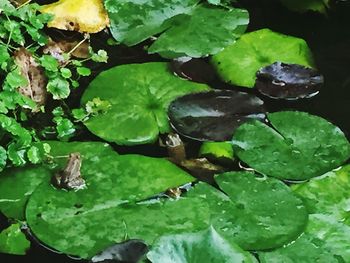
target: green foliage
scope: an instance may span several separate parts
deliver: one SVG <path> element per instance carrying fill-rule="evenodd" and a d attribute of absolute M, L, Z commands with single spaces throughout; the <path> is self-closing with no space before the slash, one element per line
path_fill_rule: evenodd
<path fill-rule="evenodd" d="M 35 131 L 28 126 L 24 127 L 25 122 L 31 119 L 32 114 L 38 110 L 36 103 L 30 98 L 21 94 L 18 89 L 30 85 L 28 76 L 25 78 L 21 70 L 14 57 L 19 50 L 26 50 L 36 63 L 42 67 L 44 71 L 44 79 L 47 78 L 47 84 L 46 89 L 52 96 L 54 100 L 62 100 L 68 98 L 72 87 L 75 88 L 79 86 L 79 78 L 91 75 L 90 69 L 84 66 L 84 62 L 88 60 L 92 60 L 96 62 L 107 62 L 108 56 L 104 50 L 100 50 L 96 53 L 90 48 L 90 54 L 88 58 L 79 60 L 71 58 L 70 54 L 61 54 L 67 60 L 63 63 L 53 56 L 48 54 L 42 54 L 40 48 L 48 43 L 48 37 L 43 31 L 46 23 L 53 19 L 51 15 L 38 13 L 40 6 L 36 4 L 26 4 L 16 8 L 7 0 L 2 0 L 0 7 L 0 79 L 3 80 L 0 90 L 0 141 L 1 145 L 0 152 L 0 171 L 6 166 L 18 166 L 25 165 L 27 162 L 35 164 L 40 163 L 43 159 L 47 152 L 40 150 L 44 147 L 38 147 L 33 145 L 34 142 L 39 140 Z M 75 126 L 71 120 L 66 116 L 54 115 L 52 121 L 56 125 L 57 137 L 62 140 L 66 140 L 73 136 L 75 131 Z M 44 111 L 44 107 L 41 107 L 41 111 Z"/>
<path fill-rule="evenodd" d="M 155 35 L 161 33 L 158 39 L 149 48 L 149 53 L 159 53 L 164 57 L 171 58 L 184 56 L 201 57 L 217 53 L 223 48 L 233 43 L 241 34 L 245 32 L 249 19 L 247 11 L 240 9 L 228 9 L 215 6 L 216 5 L 222 5 L 221 1 L 216 1 L 211 5 L 200 4 L 200 0 L 157 0 L 137 2 L 133 1 L 120 1 L 106 0 L 105 5 L 111 21 L 111 32 L 115 39 L 120 42 L 129 45 L 134 45 Z M 206 26 L 202 25 L 205 20 Z"/>
<path fill-rule="evenodd" d="M 26 251 L 30 248 L 30 243 L 26 238 L 25 234 L 21 232 L 21 227 L 19 223 L 15 223 L 17 224 L 13 224 L 6 229 L 1 232 L 0 235 L 0 251 L 1 253 L 5 253 L 17 255 L 25 255 Z"/>

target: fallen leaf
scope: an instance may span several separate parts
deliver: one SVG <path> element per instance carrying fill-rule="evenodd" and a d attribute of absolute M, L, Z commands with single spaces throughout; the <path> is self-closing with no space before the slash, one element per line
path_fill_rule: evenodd
<path fill-rule="evenodd" d="M 67 65 L 69 57 L 71 56 L 78 58 L 88 58 L 89 56 L 89 44 L 88 40 L 83 41 L 77 40 L 66 40 L 62 39 L 53 41 L 55 40 L 50 39 L 48 44 L 43 48 L 43 52 L 44 54 L 48 54 L 52 56 L 57 59 L 61 66 Z M 69 56 L 68 58 L 63 54 L 68 54 L 69 52 Z"/>
<path fill-rule="evenodd" d="M 47 13 L 55 15 L 52 21 L 48 23 L 48 27 L 52 27 L 65 30 L 82 32 L 91 33 L 96 33 L 102 31 L 105 27 L 109 25 L 109 21 L 108 16 L 104 8 L 102 0 L 60 0 L 60 1 L 47 5 L 42 6 L 41 11 L 43 13 Z"/>
<path fill-rule="evenodd" d="M 21 86 L 18 90 L 18 92 L 25 96 L 30 98 L 36 103 L 38 107 L 33 111 L 37 111 L 39 107 L 45 104 L 47 97 L 47 93 L 46 89 L 47 79 L 44 73 L 43 69 L 34 59 L 31 53 L 24 48 L 20 48 L 14 55 L 14 59 L 20 70 L 22 75 L 26 79 L 28 84 L 25 86 Z"/>

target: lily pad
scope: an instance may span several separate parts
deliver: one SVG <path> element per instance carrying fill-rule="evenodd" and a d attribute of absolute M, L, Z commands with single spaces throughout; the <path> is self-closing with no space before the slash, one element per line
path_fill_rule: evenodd
<path fill-rule="evenodd" d="M 81 174 L 86 183 L 86 188 L 76 191 L 67 191 L 55 188 L 50 184 L 50 180 L 45 180 L 37 187 L 29 198 L 26 208 L 26 219 L 33 234 L 41 241 L 47 245 L 62 252 L 86 258 L 90 258 L 113 244 L 124 241 L 129 238 L 142 239 L 151 244 L 161 233 L 169 233 L 200 229 L 206 227 L 208 223 L 208 212 L 204 204 L 197 200 L 184 199 L 178 202 L 166 201 L 158 201 L 154 203 L 146 203 L 136 204 L 136 202 L 152 197 L 168 189 L 193 181 L 193 177 L 165 159 L 153 158 L 137 155 L 118 155 L 108 151 L 98 153 L 95 148 L 88 152 L 84 158 L 83 143 L 80 143 L 80 152 L 82 156 Z M 62 151 L 67 151 L 69 144 L 58 145 L 56 147 L 62 146 Z M 53 175 L 64 163 L 49 171 Z M 177 211 L 185 211 L 185 216 Z M 76 143 L 75 147 L 79 148 L 79 143 Z M 200 223 L 195 222 L 200 217 Z M 58 150 L 53 150 L 56 155 Z M 196 206 L 195 210 L 192 205 Z"/>
<path fill-rule="evenodd" d="M 153 43 L 149 49 L 150 53 L 158 52 L 165 57 L 178 57 L 186 55 L 193 57 L 200 57 L 219 52 L 223 48 L 231 43 L 246 30 L 249 20 L 248 11 L 241 9 L 226 9 L 209 5 L 198 5 L 202 1 L 196 0 L 154 0 L 137 2 L 129 0 L 123 2 L 111 0 L 106 0 L 105 5 L 108 12 L 111 23 L 111 32 L 116 40 L 129 46 L 137 44 L 157 34 L 161 34 L 159 38 Z M 203 28 L 203 21 L 209 22 Z"/>
<path fill-rule="evenodd" d="M 244 122 L 253 119 L 265 119 L 265 111 L 262 100 L 255 96 L 247 93 L 227 90 L 214 90 L 212 91 L 186 95 L 175 100 L 170 105 L 168 111 L 169 119 L 174 129 L 180 134 L 189 138 L 201 141 L 227 141 L 231 139 L 235 129 Z"/>
<path fill-rule="evenodd" d="M 111 147 L 106 144 L 97 142 L 74 142 L 68 143 L 64 142 L 46 141 L 51 147 L 51 154 L 54 159 L 53 165 L 47 166 L 30 166 L 19 168 L 12 168 L 6 170 L 0 174 L 0 211 L 8 217 L 20 220 L 24 220 L 24 212 L 25 206 L 29 197 L 33 192 L 43 181 L 50 182 L 50 179 L 57 170 L 63 168 L 67 161 L 66 156 L 73 152 L 80 152 L 83 159 L 83 167 L 85 167 L 85 163 L 95 163 L 100 158 L 111 155 L 118 155 Z"/>
<path fill-rule="evenodd" d="M 311 115 L 303 112 L 286 111 L 268 114 L 268 119 L 272 127 L 258 121 L 253 121 L 244 124 L 236 130 L 233 138 L 234 150 L 240 160 L 241 160 L 260 173 L 277 178 L 291 180 L 304 180 L 321 175 L 343 164 L 350 156 L 350 144 L 341 130 L 321 117 Z"/>
<path fill-rule="evenodd" d="M 338 170 L 329 172 L 322 176 L 301 184 L 293 186 L 295 193 L 302 198 L 310 214 L 310 219 L 306 231 L 307 233 L 325 241 L 325 246 L 334 254 L 343 257 L 344 262 L 350 262 L 350 211 L 349 207 L 350 201 L 350 165 L 347 165 Z"/>
<path fill-rule="evenodd" d="M 211 227 L 209 229 L 195 233 L 188 233 L 173 235 L 162 236 L 155 244 L 147 255 L 148 259 L 153 263 L 201 263 L 205 262 L 218 263 L 232 262 L 239 263 L 252 263 L 249 253 L 243 251 L 240 247 L 229 242 Z"/>
<path fill-rule="evenodd" d="M 225 192 L 227 195 L 206 184 L 202 183 L 198 184 L 195 188 L 189 192 L 189 196 L 200 196 L 209 204 L 211 211 L 211 223 L 218 233 L 228 240 L 236 243 L 245 250 L 263 250 L 279 247 L 292 241 L 296 238 L 303 232 L 306 225 L 308 216 L 305 207 L 300 199 L 293 194 L 287 185 L 276 179 L 256 177 L 253 173 L 245 172 L 229 172 L 218 175 L 215 179 L 221 190 Z"/>
<path fill-rule="evenodd" d="M 258 71 L 257 74 L 256 86 L 260 93 L 273 98 L 293 99 L 304 98 L 309 98 L 319 93 L 319 91 L 324 81 L 323 76 L 321 75 L 314 69 L 294 64 L 288 64 L 277 62 L 273 64 L 263 68 Z"/>
<path fill-rule="evenodd" d="M 294 185 L 293 188 L 295 192 L 303 199 L 307 207 L 309 213 L 316 214 L 318 213 L 323 214 L 325 213 L 330 214 L 335 218 L 341 222 L 346 222 L 350 225 L 350 206 L 349 208 L 350 200 L 350 164 L 338 170 L 329 172 L 322 176 L 301 184 Z"/>
<path fill-rule="evenodd" d="M 236 85 L 250 88 L 254 87 L 256 76 L 256 72 L 261 68 L 277 62 L 296 64 L 302 65 L 308 67 L 314 67 L 314 63 L 312 58 L 312 54 L 306 42 L 302 39 L 277 33 L 267 29 L 263 29 L 245 34 L 233 44 L 227 47 L 222 51 L 212 57 L 212 62 L 221 78 L 227 82 Z"/>
<path fill-rule="evenodd" d="M 40 186 L 30 198 L 27 209 L 27 220 L 34 234 L 44 243 L 62 252 L 85 258 L 90 258 L 99 252 L 115 243 L 123 242 L 129 239 L 140 239 L 151 245 L 156 239 L 165 234 L 173 234 L 190 232 L 205 229 L 209 226 L 209 209 L 206 203 L 198 198 L 181 198 L 177 200 L 164 200 L 139 204 L 127 203 L 128 199 L 122 200 L 112 197 L 124 190 L 119 186 L 111 181 L 109 185 L 104 185 L 97 194 L 95 189 L 76 192 L 58 192 L 44 185 Z M 49 196 L 43 201 L 43 195 Z"/>
<path fill-rule="evenodd" d="M 333 254 L 338 256 L 338 258 L 344 259 L 338 261 L 348 263 L 350 262 L 350 226 L 339 221 L 330 214 L 311 214 L 309 218 L 309 222 L 305 233 L 311 234 L 325 241 L 325 247 L 333 253 Z"/>
<path fill-rule="evenodd" d="M 261 263 L 279 263 L 283 262 L 294 263 L 301 263 L 299 262 L 308 263 L 322 262 L 325 263 L 337 263 L 341 262 L 338 257 L 329 251 L 325 246 L 324 241 L 315 237 L 305 234 L 304 234 L 292 243 L 287 246 L 280 248 L 270 252 L 259 252 L 259 259 Z"/>
<path fill-rule="evenodd" d="M 208 86 L 181 79 L 175 76 L 169 72 L 167 63 L 155 62 L 156 63 L 135 64 L 118 66 L 103 72 L 90 83 L 82 98 L 82 105 L 96 97 L 108 101 L 111 105 L 110 109 L 104 114 L 100 114 L 89 119 L 85 124 L 90 131 L 100 137 L 108 141 L 124 145 L 132 145 L 150 143 L 156 141 L 159 133 L 165 133 L 170 131 L 168 120 L 166 112 L 171 101 L 178 97 L 186 94 L 208 90 Z"/>
<path fill-rule="evenodd" d="M 30 246 L 30 243 L 26 238 L 25 234 L 21 232 L 20 223 L 15 223 L 17 224 L 13 224 L 4 230 L 0 233 L 0 253 L 4 253 L 18 255 L 25 255 Z"/>

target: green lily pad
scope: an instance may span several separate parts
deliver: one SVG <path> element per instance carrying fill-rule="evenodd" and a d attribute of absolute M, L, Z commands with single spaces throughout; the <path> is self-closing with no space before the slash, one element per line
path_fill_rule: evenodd
<path fill-rule="evenodd" d="M 97 97 L 110 102 L 111 108 L 105 114 L 101 114 L 90 118 L 85 124 L 90 131 L 100 137 L 108 141 L 124 145 L 130 145 L 150 143 L 156 141 L 159 133 L 165 133 L 170 131 L 167 115 L 167 109 L 171 101 L 177 97 L 190 93 L 203 91 L 209 89 L 207 85 L 195 83 L 181 79 L 175 76 L 168 71 L 168 67 L 166 63 L 155 62 L 157 63 L 134 64 L 118 66 L 103 72 L 96 78 L 92 81 L 82 97 L 82 104 Z"/>
<path fill-rule="evenodd" d="M 303 180 L 322 175 L 327 172 L 342 165 L 350 156 L 350 145 L 348 141 L 341 130 L 321 117 L 315 116 L 302 112 L 285 111 L 268 114 L 268 118 L 272 127 L 258 121 L 253 121 L 242 125 L 235 131 L 233 139 L 234 150 L 240 160 L 246 163 L 260 173 L 270 176 L 282 179 L 295 180 Z"/>
<path fill-rule="evenodd" d="M 236 85 L 250 88 L 254 87 L 257 71 L 261 68 L 276 62 L 280 62 L 294 64 L 298 64 L 309 67 L 314 67 L 314 63 L 312 58 L 312 54 L 306 42 L 302 39 L 277 33 L 267 29 L 263 29 L 245 34 L 233 44 L 227 47 L 222 51 L 212 57 L 212 62 L 221 78 L 227 82 Z"/>
<path fill-rule="evenodd" d="M 111 147 L 106 144 L 97 142 L 69 142 L 71 143 L 61 142 L 49 141 L 47 142 L 51 147 L 51 154 L 54 159 L 54 171 L 51 170 L 52 167 L 44 166 L 29 166 L 25 167 L 8 169 L 0 174 L 0 211 L 8 217 L 20 220 L 24 220 L 24 211 L 26 203 L 29 197 L 33 192 L 43 181 L 50 182 L 50 179 L 56 171 L 63 168 L 67 161 L 66 156 L 73 152 L 80 152 L 83 159 L 82 166 L 84 170 L 85 164 L 88 162 L 92 164 L 96 162 L 96 159 L 111 155 L 118 155 Z"/>
<path fill-rule="evenodd" d="M 95 191 L 82 191 L 75 193 L 56 192 L 51 188 L 41 186 L 35 191 L 28 204 L 27 211 L 27 220 L 32 231 L 42 242 L 62 252 L 85 258 L 89 258 L 114 244 L 130 239 L 140 239 L 151 245 L 156 239 L 165 234 L 175 234 L 201 230 L 207 228 L 209 224 L 209 209 L 206 203 L 198 198 L 181 198 L 177 200 L 164 200 L 140 204 L 126 203 L 122 204 L 120 200 L 113 199 L 113 193 L 120 189 L 117 185 L 112 184 L 108 187 L 104 187 L 104 195 L 97 196 Z M 42 200 L 44 194 L 50 194 L 50 198 Z"/>
<path fill-rule="evenodd" d="M 329 251 L 325 246 L 325 242 L 322 240 L 311 236 L 306 234 L 304 234 L 292 243 L 287 246 L 280 248 L 270 252 L 259 252 L 259 259 L 261 263 L 300 263 L 300 262 L 307 263 L 313 263 L 317 262 L 328 263 L 340 263 L 339 258 Z"/>
<path fill-rule="evenodd" d="M 322 214 L 313 214 L 309 216 L 309 221 L 306 233 L 316 236 L 316 237 L 325 241 L 325 247 L 329 250 L 335 255 L 336 255 L 344 261 L 338 260 L 341 262 L 350 263 L 350 226 L 339 221 L 332 215 Z"/>
<path fill-rule="evenodd" d="M 324 213 L 331 214 L 333 217 L 342 222 L 346 221 L 350 219 L 350 165 L 348 165 L 338 170 L 329 172 L 322 176 L 311 180 L 305 183 L 299 184 L 293 186 L 294 190 L 304 201 L 310 214 Z M 350 220 L 349 225 L 350 227 Z"/>
<path fill-rule="evenodd" d="M 111 33 L 116 40 L 129 46 L 137 44 L 157 34 L 161 34 L 159 38 L 153 43 L 149 49 L 150 53 L 159 53 L 165 57 L 174 57 L 187 56 L 198 57 L 207 56 L 218 52 L 228 45 L 232 44 L 238 36 L 244 33 L 249 22 L 249 16 L 247 11 L 242 9 L 228 9 L 217 7 L 213 5 L 198 5 L 202 1 L 194 0 L 154 0 L 137 2 L 129 0 L 123 2 L 110 0 L 106 0 L 105 4 L 111 23 Z M 203 26 L 203 21 L 206 21 L 206 26 Z"/>
<path fill-rule="evenodd" d="M 302 198 L 310 214 L 310 219 L 306 231 L 307 233 L 325 241 L 325 247 L 334 254 L 342 257 L 346 262 L 350 262 L 350 210 L 349 206 L 350 202 L 350 165 L 347 165 L 338 170 L 329 172 L 322 176 L 314 178 L 309 181 L 292 187 L 296 194 Z"/>
<path fill-rule="evenodd" d="M 13 224 L 4 230 L 0 233 L 0 253 L 4 253 L 18 255 L 25 255 L 30 246 L 30 243 L 26 238 L 25 234 L 21 232 L 20 223 L 15 223 L 17 224 Z"/>
<path fill-rule="evenodd" d="M 171 263 L 201 263 L 205 262 L 218 263 L 228 262 L 243 263 L 252 263 L 249 253 L 243 251 L 240 247 L 229 242 L 211 227 L 209 229 L 195 233 L 188 233 L 173 235 L 167 235 L 160 238 L 154 245 L 151 250 L 147 255 L 148 259 L 153 263 L 162 263 L 166 262 Z"/>
<path fill-rule="evenodd" d="M 291 242 L 302 233 L 306 225 L 308 216 L 305 207 L 300 199 L 294 195 L 288 187 L 283 183 L 276 179 L 270 178 L 260 178 L 249 172 L 228 172 L 214 177 L 220 188 L 226 195 L 212 187 L 202 183 L 197 185 L 194 189 L 189 192 L 189 196 L 201 196 L 205 202 L 209 203 L 211 211 L 211 222 L 214 227 L 223 237 L 236 243 L 245 250 L 262 250 L 275 248 Z"/>
<path fill-rule="evenodd" d="M 108 152 L 103 152 L 99 154 L 95 150 L 87 153 L 89 159 L 83 157 L 81 171 L 82 176 L 86 182 L 86 188 L 78 191 L 68 191 L 57 189 L 50 184 L 50 180 L 44 180 L 35 190 L 29 198 L 26 208 L 26 219 L 34 235 L 45 244 L 64 253 L 71 254 L 85 258 L 89 258 L 113 244 L 129 238 L 143 239 L 150 243 L 162 233 L 180 232 L 183 230 L 190 231 L 207 227 L 209 219 L 205 204 L 195 200 L 183 199 L 179 202 L 165 201 L 161 202 L 136 204 L 135 202 L 147 199 L 168 189 L 193 181 L 193 177 L 165 159 L 152 158 L 139 155 L 119 155 Z M 177 211 L 186 211 L 185 216 Z M 53 174 L 58 167 L 53 170 L 48 170 Z M 195 221 L 200 217 L 200 222 Z"/>

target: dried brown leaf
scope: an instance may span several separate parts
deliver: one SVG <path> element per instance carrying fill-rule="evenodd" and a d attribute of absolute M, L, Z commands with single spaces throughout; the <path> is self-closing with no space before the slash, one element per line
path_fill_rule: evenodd
<path fill-rule="evenodd" d="M 28 84 L 19 88 L 18 92 L 25 96 L 30 98 L 36 103 L 38 107 L 45 105 L 47 97 L 47 89 L 46 91 L 47 79 L 45 75 L 43 68 L 36 62 L 31 53 L 24 48 L 22 48 L 14 53 L 14 61 L 18 66 L 24 78 L 26 78 Z"/>

